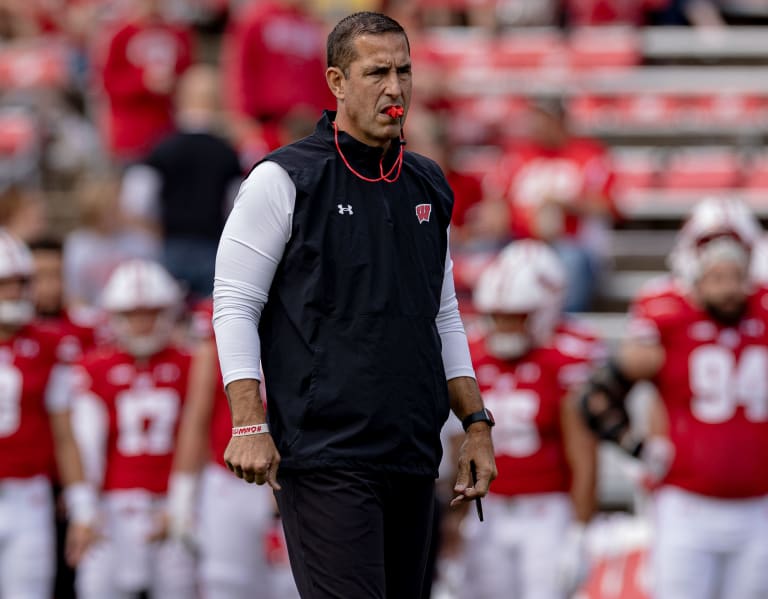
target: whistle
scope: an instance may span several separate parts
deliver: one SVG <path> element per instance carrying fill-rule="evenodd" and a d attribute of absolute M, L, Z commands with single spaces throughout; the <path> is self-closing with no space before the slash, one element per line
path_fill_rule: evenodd
<path fill-rule="evenodd" d="M 385 113 L 392 118 L 395 119 L 401 118 L 404 114 L 404 110 L 403 107 L 394 105 L 389 107 L 385 111 Z"/>

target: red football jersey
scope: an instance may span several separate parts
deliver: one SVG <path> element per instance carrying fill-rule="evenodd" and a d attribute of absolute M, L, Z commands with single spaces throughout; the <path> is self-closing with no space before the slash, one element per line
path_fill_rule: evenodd
<path fill-rule="evenodd" d="M 29 324 L 7 341 L 0 342 L 0 457 L 0 478 L 22 478 L 51 473 L 54 462 L 53 445 L 48 412 L 52 409 L 62 409 L 61 398 L 55 396 L 56 389 L 48 388 L 51 373 L 56 362 L 60 337 L 54 328 Z"/>
<path fill-rule="evenodd" d="M 692 302 L 689 296 L 672 282 L 657 284 L 638 299 L 632 309 L 630 336 L 639 341 L 660 343 L 666 354 L 665 362 L 654 381 L 668 413 L 670 439 L 675 448 L 675 456 L 670 471 L 663 482 L 703 495 L 726 498 L 742 498 L 768 494 L 768 346 L 768 291 L 760 288 L 749 297 L 747 312 L 737 327 L 723 326 Z"/>
<path fill-rule="evenodd" d="M 571 340 L 563 341 L 562 335 L 556 335 L 552 346 L 533 349 L 519 360 L 502 360 L 488 353 L 483 339 L 471 344 L 470 348 L 478 382 L 486 407 L 491 410 L 495 417 L 494 440 L 498 476 L 491 488 L 492 492 L 504 495 L 514 495 L 551 492 L 567 492 L 570 487 L 570 468 L 566 460 L 561 427 L 561 405 L 570 385 L 584 379 L 588 372 L 588 360 L 590 344 L 584 343 L 578 353 L 569 353 Z"/>
<path fill-rule="evenodd" d="M 104 404 L 108 418 L 108 429 L 103 490 L 140 488 L 156 493 L 166 493 L 171 468 L 182 404 L 186 394 L 191 356 L 171 346 L 146 360 L 138 360 L 116 348 L 108 347 L 90 352 L 82 361 L 83 392 L 91 393 Z"/>

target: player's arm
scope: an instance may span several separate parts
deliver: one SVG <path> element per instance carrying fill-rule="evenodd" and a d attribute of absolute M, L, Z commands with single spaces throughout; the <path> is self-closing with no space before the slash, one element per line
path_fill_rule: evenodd
<path fill-rule="evenodd" d="M 214 289 L 214 325 L 218 350 L 234 427 L 266 424 L 266 419 L 260 396 L 260 344 L 258 326 L 276 270 L 290 237 L 296 189 L 287 172 L 275 163 L 266 162 L 257 166 L 244 183 L 223 232 L 217 255 Z M 239 478 L 259 484 L 266 482 L 275 489 L 279 489 L 276 477 L 280 456 L 269 433 L 232 437 L 225 453 L 225 463 Z"/>
<path fill-rule="evenodd" d="M 188 386 L 188 390 L 181 417 L 173 468 L 174 472 L 195 475 L 201 471 L 207 459 L 211 419 L 218 380 L 216 368 L 217 355 L 213 339 L 205 339 L 198 343 L 191 363 Z"/>
<path fill-rule="evenodd" d="M 571 394 L 564 399 L 561 405 L 561 426 L 566 457 L 571 471 L 571 487 L 570 492 L 574 515 L 574 519 L 563 537 L 561 549 L 557 562 L 557 572 L 559 584 L 568 596 L 572 595 L 586 578 L 589 570 L 589 557 L 586 543 L 587 539 L 586 528 L 596 509 L 597 465 L 597 440 L 586 426 L 580 414 L 576 396 Z"/>
<path fill-rule="evenodd" d="M 70 523 L 67 533 L 65 552 L 68 563 L 73 566 L 78 563 L 95 537 L 94 530 L 97 508 L 96 494 L 92 486 L 86 480 L 83 464 L 72 426 L 70 403 L 72 398 L 74 374 L 71 366 L 57 365 L 53 369 L 48 385 L 46 400 L 58 469 L 64 489 L 64 496 Z"/>
<path fill-rule="evenodd" d="M 442 359 L 447 381 L 450 406 L 455 415 L 462 421 L 469 415 L 483 410 L 484 406 L 472 365 L 465 331 L 459 313 L 453 278 L 453 265 L 449 250 L 447 250 L 440 308 L 435 322 L 442 341 Z M 490 482 L 497 477 L 491 434 L 491 428 L 486 422 L 477 422 L 468 427 L 459 451 L 457 480 L 454 489 L 456 496 L 450 505 L 456 505 L 462 501 L 468 501 L 487 494 Z M 475 465 L 477 477 L 476 484 L 471 480 L 470 465 L 473 461 Z"/>
<path fill-rule="evenodd" d="M 601 439 L 617 443 L 630 454 L 637 456 L 643 445 L 630 436 L 630 422 L 625 403 L 627 396 L 637 381 L 652 379 L 659 371 L 664 363 L 665 353 L 660 343 L 632 339 L 625 342 L 616 354 L 604 365 L 596 369 L 588 381 L 579 399 L 580 410 L 588 428 Z"/>
<path fill-rule="evenodd" d="M 569 464 L 572 476 L 571 488 L 570 492 L 575 516 L 577 521 L 583 524 L 588 523 L 594 514 L 596 506 L 597 466 L 597 439 L 586 426 L 579 412 L 579 408 L 576 396 L 569 396 L 562 402 L 561 415 L 561 424 L 566 457 Z"/>
<path fill-rule="evenodd" d="M 214 339 L 206 339 L 199 342 L 192 359 L 188 384 L 188 391 L 181 416 L 172 472 L 169 482 L 167 509 L 167 525 L 172 536 L 181 539 L 186 539 L 192 529 L 197 492 L 197 478 L 207 459 L 208 453 L 208 442 L 218 375 L 215 364 L 217 357 Z"/>

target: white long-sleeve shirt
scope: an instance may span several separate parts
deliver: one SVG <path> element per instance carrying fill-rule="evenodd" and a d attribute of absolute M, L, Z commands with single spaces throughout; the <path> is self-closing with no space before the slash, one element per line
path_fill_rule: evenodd
<path fill-rule="evenodd" d="M 278 264 L 290 239 L 296 194 L 296 188 L 288 173 L 276 163 L 266 161 L 257 166 L 243 183 L 223 232 L 217 255 L 214 291 L 214 324 L 224 384 L 241 379 L 261 379 L 260 366 L 260 345 L 258 326 Z M 447 380 L 464 376 L 474 377 L 465 331 L 459 314 L 453 279 L 453 263 L 447 250 L 439 313 L 436 318 L 436 325 L 442 341 L 442 357 Z"/>

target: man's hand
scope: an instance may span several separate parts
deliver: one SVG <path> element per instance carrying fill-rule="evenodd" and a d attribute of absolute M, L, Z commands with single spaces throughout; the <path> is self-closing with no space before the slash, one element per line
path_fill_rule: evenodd
<path fill-rule="evenodd" d="M 67 529 L 65 544 L 65 558 L 68 565 L 74 568 L 79 564 L 90 545 L 96 541 L 98 536 L 94 528 L 90 525 L 74 522 L 70 522 Z"/>
<path fill-rule="evenodd" d="M 238 477 L 249 483 L 255 483 L 261 485 L 266 482 L 273 490 L 281 490 L 276 478 L 280 457 L 270 433 L 254 435 L 231 438 L 224 454 L 224 459 L 227 466 Z"/>
<path fill-rule="evenodd" d="M 275 490 L 281 490 L 276 478 L 280 457 L 271 435 L 267 433 L 240 436 L 232 436 L 224 454 L 224 460 L 228 468 L 237 476 L 247 482 L 261 485 L 266 482 Z M 260 394 L 260 382 L 254 379 L 240 379 L 227 384 L 226 390 L 231 410 L 233 427 L 247 426 L 256 423 L 264 423 L 266 418 Z"/>
<path fill-rule="evenodd" d="M 497 477 L 497 471 L 494 458 L 494 453 L 490 431 L 490 427 L 485 422 L 477 422 L 469 427 L 459 450 L 458 469 L 457 481 L 454 487 L 455 496 L 450 504 L 453 508 L 463 502 L 470 501 L 487 494 L 491 481 Z M 473 483 L 469 466 L 472 461 L 476 465 L 477 482 Z"/>

